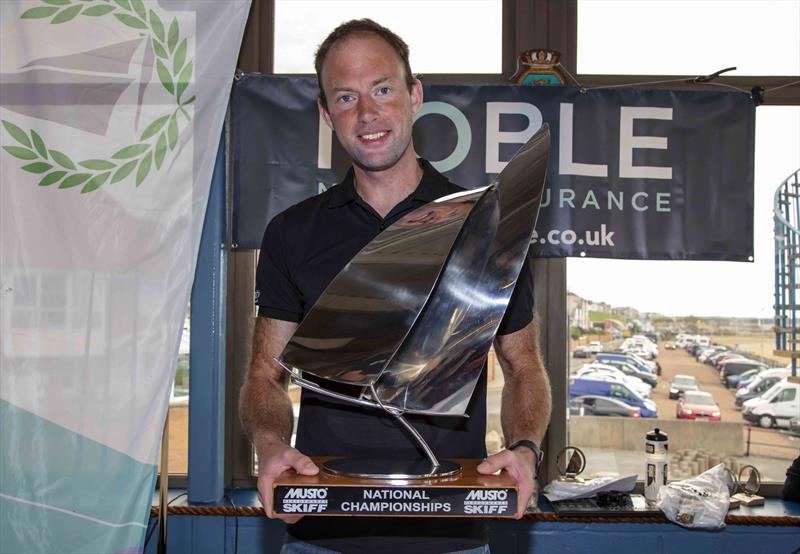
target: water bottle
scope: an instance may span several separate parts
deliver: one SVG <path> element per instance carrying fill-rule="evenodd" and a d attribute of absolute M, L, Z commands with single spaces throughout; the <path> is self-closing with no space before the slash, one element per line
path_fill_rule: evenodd
<path fill-rule="evenodd" d="M 654 504 L 657 500 L 660 487 L 667 484 L 668 476 L 668 436 L 657 428 L 646 434 L 646 445 L 645 498 L 648 503 Z"/>

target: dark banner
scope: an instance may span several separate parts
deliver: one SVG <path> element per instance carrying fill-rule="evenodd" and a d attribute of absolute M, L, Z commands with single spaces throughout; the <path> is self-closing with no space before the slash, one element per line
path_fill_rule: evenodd
<path fill-rule="evenodd" d="M 456 86 L 435 85 L 424 87 L 425 103 L 414 124 L 414 143 L 418 155 L 429 160 L 456 184 L 469 188 L 486 185 L 544 121 L 550 125 L 552 137 L 547 183 L 532 251 L 534 255 L 548 257 L 575 256 L 639 259 L 750 260 L 753 253 L 753 191 L 755 107 L 748 94 L 733 92 L 702 92 L 613 89 L 583 91 L 570 87 L 532 87 L 512 85 Z M 246 74 L 235 83 L 232 102 L 233 238 L 239 248 L 259 248 L 267 220 L 291 205 L 335 185 L 348 169 L 350 160 L 317 114 L 315 79 Z"/>

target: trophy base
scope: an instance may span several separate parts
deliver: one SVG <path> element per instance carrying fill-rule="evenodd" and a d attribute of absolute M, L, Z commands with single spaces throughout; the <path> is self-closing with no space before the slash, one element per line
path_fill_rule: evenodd
<path fill-rule="evenodd" d="M 428 460 L 418 459 L 413 460 L 364 458 L 336 458 L 323 463 L 322 470 L 338 476 L 371 479 L 407 479 L 412 480 L 446 477 L 457 475 L 461 470 L 461 464 L 446 460 L 441 461 L 439 466 L 434 469 Z"/>
<path fill-rule="evenodd" d="M 385 460 L 388 465 L 378 466 L 376 471 L 387 477 L 377 477 L 374 471 L 368 477 L 343 474 L 338 468 L 340 463 L 350 469 L 350 463 L 328 458 L 311 458 L 323 470 L 313 476 L 299 475 L 291 469 L 283 473 L 273 482 L 273 512 L 280 515 L 328 516 L 455 517 L 515 517 L 517 509 L 518 484 L 505 472 L 487 475 L 479 474 L 476 469 L 481 460 L 463 459 L 442 463 L 441 468 L 447 467 L 447 474 L 431 475 L 429 461 L 411 461 L 419 464 L 413 472 L 397 464 L 397 460 Z M 402 470 L 411 473 L 427 471 L 426 475 L 419 477 L 397 477 Z M 330 471 L 331 466 L 338 469 Z"/>

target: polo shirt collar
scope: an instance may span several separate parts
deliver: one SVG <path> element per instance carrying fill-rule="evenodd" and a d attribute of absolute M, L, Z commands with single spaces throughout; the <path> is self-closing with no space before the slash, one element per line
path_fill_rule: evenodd
<path fill-rule="evenodd" d="M 428 161 L 421 158 L 419 160 L 423 170 L 423 176 L 418 186 L 409 198 L 416 201 L 427 203 L 449 194 L 449 180 L 443 175 L 434 169 Z M 360 198 L 354 187 L 354 171 L 351 167 L 342 181 L 334 187 L 328 201 L 329 208 L 335 208 L 343 206 Z"/>

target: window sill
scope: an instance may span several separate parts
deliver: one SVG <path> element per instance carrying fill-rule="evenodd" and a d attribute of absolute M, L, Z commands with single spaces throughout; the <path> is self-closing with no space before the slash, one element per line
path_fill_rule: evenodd
<path fill-rule="evenodd" d="M 214 504 L 190 505 L 185 495 L 178 498 L 185 491 L 181 489 L 170 489 L 169 494 L 170 503 L 168 515 L 175 515 L 249 517 L 263 517 L 263 512 L 255 489 L 239 489 L 226 491 L 226 498 L 222 501 Z M 742 506 L 729 512 L 726 521 L 727 525 L 792 526 L 800 528 L 800 503 L 785 501 L 779 498 L 766 498 L 764 506 L 750 507 Z M 601 524 L 620 523 L 636 523 L 667 524 L 672 523 L 663 516 L 622 516 L 560 517 L 555 514 L 547 500 L 540 496 L 539 504 L 540 512 L 528 514 L 520 521 L 556 523 L 597 523 Z M 153 505 L 151 509 L 151 518 L 158 515 L 158 496 L 156 492 L 153 498 Z"/>

